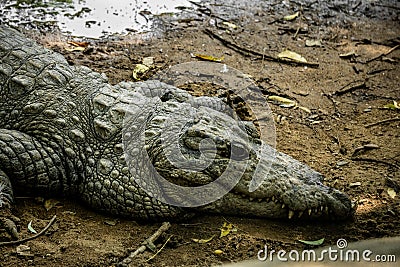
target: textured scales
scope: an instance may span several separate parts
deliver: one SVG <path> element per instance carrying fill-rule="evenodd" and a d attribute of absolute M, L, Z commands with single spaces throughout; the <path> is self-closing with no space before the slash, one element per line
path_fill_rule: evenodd
<path fill-rule="evenodd" d="M 19 194 L 72 195 L 78 197 L 96 210 L 137 219 L 160 219 L 177 218 L 189 212 L 197 211 L 276 218 L 298 217 L 305 218 L 334 217 L 339 219 L 349 217 L 354 211 L 347 196 L 339 191 L 322 184 L 322 175 L 287 155 L 276 151 L 261 141 L 257 135 L 254 126 L 246 124 L 233 134 L 236 144 L 249 155 L 246 170 L 233 190 L 220 199 L 210 204 L 195 208 L 181 208 L 163 203 L 145 193 L 134 180 L 143 179 L 152 174 L 143 169 L 136 169 L 131 173 L 126 162 L 122 141 L 122 129 L 124 117 L 130 108 L 147 99 L 156 99 L 154 106 L 142 111 L 141 116 L 147 116 L 146 145 L 139 148 L 147 152 L 157 170 L 167 179 L 177 184 L 196 186 L 206 184 L 218 178 L 229 163 L 229 153 L 234 147 L 224 136 L 224 125 L 229 125 L 235 121 L 223 112 L 223 104 L 219 99 L 206 97 L 194 98 L 184 91 L 157 81 L 149 81 L 137 83 L 124 82 L 111 87 L 104 75 L 95 72 L 86 67 L 69 65 L 63 56 L 38 45 L 15 30 L 0 26 L 0 210 L 9 208 L 13 201 L 13 188 Z M 191 108 L 199 117 L 187 125 L 186 131 L 179 136 L 182 154 L 189 158 L 199 158 L 199 144 L 203 138 L 210 138 L 218 143 L 215 159 L 205 171 L 188 172 L 170 164 L 163 150 L 168 145 L 159 141 L 163 129 L 159 126 L 170 116 L 185 116 L 184 112 L 179 113 L 189 98 L 194 104 Z M 257 174 L 263 176 L 265 181 L 256 191 L 250 193 L 247 188 L 258 165 Z M 243 164 L 241 158 L 235 158 L 233 164 Z M 248 135 L 248 142 L 243 141 L 243 134 Z M 254 153 L 258 148 L 263 151 L 261 155 Z M 141 109 L 139 104 L 137 109 L 138 117 Z"/>

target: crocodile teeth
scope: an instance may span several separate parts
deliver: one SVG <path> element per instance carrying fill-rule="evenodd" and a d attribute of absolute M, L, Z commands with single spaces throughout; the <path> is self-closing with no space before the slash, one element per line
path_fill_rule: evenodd
<path fill-rule="evenodd" d="M 309 217 L 311 215 L 312 211 L 313 210 L 309 209 L 308 210 Z"/>
<path fill-rule="evenodd" d="M 249 201 L 254 201 L 254 198 L 252 197 L 248 198 L 251 200 Z"/>
<path fill-rule="evenodd" d="M 325 206 L 325 212 L 328 213 L 329 213 L 329 209 L 328 206 Z"/>
<path fill-rule="evenodd" d="M 290 210 L 289 209 L 288 218 L 291 219 L 294 215 L 294 211 Z"/>
<path fill-rule="evenodd" d="M 271 199 L 273 199 L 271 200 L 275 202 L 275 197 L 273 195 Z"/>
<path fill-rule="evenodd" d="M 285 208 L 285 204 L 282 204 L 281 208 L 284 209 Z"/>
<path fill-rule="evenodd" d="M 264 200 L 260 198 L 259 197 L 258 202 L 262 202 Z"/>
<path fill-rule="evenodd" d="M 300 211 L 298 217 L 299 218 L 301 218 L 303 214 L 303 211 Z"/>
<path fill-rule="evenodd" d="M 322 206 L 321 205 L 320 210 L 323 211 L 324 207 Z"/>

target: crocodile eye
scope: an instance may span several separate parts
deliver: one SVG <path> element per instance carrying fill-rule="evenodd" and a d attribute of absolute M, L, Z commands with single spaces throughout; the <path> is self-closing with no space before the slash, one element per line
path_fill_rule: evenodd
<path fill-rule="evenodd" d="M 236 142 L 232 142 L 231 145 L 231 155 L 230 155 L 232 159 L 237 160 L 242 160 L 248 158 L 249 154 L 248 150 L 245 148 L 243 144 Z"/>

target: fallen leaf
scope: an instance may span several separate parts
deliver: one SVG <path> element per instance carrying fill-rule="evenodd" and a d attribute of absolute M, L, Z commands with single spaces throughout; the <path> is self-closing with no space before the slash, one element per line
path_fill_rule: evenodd
<path fill-rule="evenodd" d="M 291 21 L 295 19 L 299 16 L 300 13 L 298 12 L 295 13 L 291 15 L 288 15 L 283 18 L 283 20 L 287 21 Z"/>
<path fill-rule="evenodd" d="M 143 57 L 142 64 L 148 66 L 146 67 L 151 67 L 153 65 L 154 61 L 154 57 L 145 57 L 144 59 Z"/>
<path fill-rule="evenodd" d="M 37 234 L 37 232 L 32 226 L 32 219 L 28 224 L 27 228 L 28 228 L 29 231 L 35 234 Z"/>
<path fill-rule="evenodd" d="M 349 164 L 349 162 L 345 160 L 340 160 L 342 161 L 339 161 L 335 164 L 340 167 L 340 166 L 344 166 L 348 164 Z"/>
<path fill-rule="evenodd" d="M 318 246 L 323 244 L 324 240 L 324 238 L 321 238 L 321 239 L 313 241 L 299 240 L 298 241 L 305 244 L 309 245 Z"/>
<path fill-rule="evenodd" d="M 215 236 L 216 235 L 211 236 L 210 238 L 206 239 L 192 239 L 193 242 L 194 240 L 194 242 L 202 244 L 203 243 L 207 243 L 211 241 Z"/>
<path fill-rule="evenodd" d="M 223 56 L 218 58 L 217 57 L 201 54 L 192 54 L 192 57 L 198 58 L 203 60 L 217 62 L 221 62 L 225 59 L 224 58 Z"/>
<path fill-rule="evenodd" d="M 274 95 L 273 96 L 269 96 L 268 99 L 271 100 L 279 102 L 282 104 L 292 105 L 293 103 L 295 106 L 296 102 L 290 99 L 289 99 L 282 97 Z"/>
<path fill-rule="evenodd" d="M 58 200 L 52 199 L 48 199 L 44 202 L 44 206 L 46 210 L 47 211 L 48 211 L 54 207 L 55 207 L 61 204 Z"/>
<path fill-rule="evenodd" d="M 84 51 L 85 49 L 85 47 L 76 46 L 76 47 L 69 48 L 67 47 L 66 46 L 65 50 L 70 52 L 75 51 Z"/>
<path fill-rule="evenodd" d="M 138 80 L 140 79 L 139 76 L 143 74 L 149 70 L 151 68 L 146 65 L 142 64 L 136 64 L 136 65 L 133 71 L 132 72 L 132 76 L 134 80 Z"/>
<path fill-rule="evenodd" d="M 380 147 L 381 146 L 371 143 L 364 145 L 363 147 L 367 149 L 379 149 Z"/>
<path fill-rule="evenodd" d="M 224 222 L 224 223 L 220 230 L 221 231 L 220 234 L 220 238 L 221 238 L 228 235 L 228 234 L 232 232 L 236 232 L 237 230 L 234 226 L 233 224 Z"/>
<path fill-rule="evenodd" d="M 306 40 L 305 45 L 308 47 L 314 47 L 316 46 L 321 47 L 322 45 L 321 40 Z"/>
<path fill-rule="evenodd" d="M 354 183 L 350 183 L 349 186 L 352 187 L 361 186 L 361 182 L 352 182 Z"/>
<path fill-rule="evenodd" d="M 115 226 L 116 225 L 118 221 L 116 220 L 104 220 L 104 224 L 111 226 Z"/>
<path fill-rule="evenodd" d="M 357 56 L 355 52 L 356 51 L 351 51 L 346 53 L 340 54 L 339 53 L 339 57 L 344 58 L 348 58 L 353 56 Z"/>
<path fill-rule="evenodd" d="M 308 113 L 311 113 L 311 110 L 305 107 L 301 106 L 298 107 L 298 108 Z"/>
<path fill-rule="evenodd" d="M 397 194 L 395 190 L 392 188 L 388 188 L 387 191 L 388 195 L 393 199 L 395 198 Z"/>
<path fill-rule="evenodd" d="M 233 29 L 237 29 L 237 25 L 234 24 L 229 22 L 224 21 L 223 23 L 222 21 L 222 24 L 228 27 Z"/>
<path fill-rule="evenodd" d="M 278 58 L 285 59 L 293 60 L 294 61 L 306 63 L 307 61 L 304 57 L 297 53 L 287 50 L 284 51 L 278 54 Z"/>
<path fill-rule="evenodd" d="M 89 44 L 88 42 L 80 42 L 72 41 L 68 41 L 67 43 L 77 47 L 82 47 L 86 48 Z"/>
<path fill-rule="evenodd" d="M 307 96 L 310 94 L 308 92 L 300 90 L 300 91 L 293 92 L 296 94 L 303 96 Z"/>
<path fill-rule="evenodd" d="M 393 101 L 393 104 L 386 104 L 384 107 L 384 108 L 396 110 L 396 109 L 400 109 L 400 107 L 398 103 L 396 102 L 398 101 Z"/>
<path fill-rule="evenodd" d="M 214 251 L 215 256 L 216 255 L 220 255 L 223 254 L 223 251 L 218 249 Z"/>

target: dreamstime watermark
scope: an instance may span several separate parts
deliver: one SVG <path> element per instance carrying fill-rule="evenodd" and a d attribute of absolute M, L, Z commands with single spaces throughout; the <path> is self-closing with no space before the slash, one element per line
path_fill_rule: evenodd
<path fill-rule="evenodd" d="M 263 249 L 259 250 L 257 256 L 260 261 L 272 261 L 276 260 L 285 262 L 289 261 L 302 262 L 315 262 L 330 261 L 334 262 L 338 261 L 345 262 L 358 262 L 362 261 L 369 262 L 396 262 L 396 255 L 388 254 L 379 254 L 375 255 L 373 251 L 368 249 L 362 250 L 348 248 L 348 242 L 342 238 L 337 240 L 336 248 L 330 247 L 320 250 L 315 250 L 309 249 L 301 251 L 295 250 L 285 251 L 287 250 L 279 250 L 277 251 L 273 249 L 269 250 L 266 244 Z"/>
<path fill-rule="evenodd" d="M 258 163 L 248 185 L 250 193 L 260 187 L 272 162 L 265 160 L 261 155 L 268 153 L 269 157 L 275 157 L 275 128 L 272 113 L 261 91 L 247 75 L 224 64 L 205 62 L 191 62 L 172 66 L 168 70 L 157 73 L 152 79 L 143 83 L 137 83 L 136 91 L 132 96 L 132 104 L 125 116 L 122 132 L 125 157 L 130 172 L 138 185 L 150 196 L 170 205 L 185 207 L 195 207 L 211 203 L 220 198 L 233 189 L 246 171 L 251 156 L 256 155 Z M 209 84 L 223 87 L 227 94 L 232 94 L 241 99 L 258 124 L 261 140 L 269 146 L 251 143 L 248 130 L 250 126 L 240 120 L 234 109 L 217 97 L 194 97 L 184 91 L 175 88 L 188 84 Z M 196 179 L 202 180 L 208 174 L 213 173 L 212 181 L 206 184 L 200 180 L 201 186 L 182 186 L 170 181 L 181 178 L 183 172 L 196 183 Z M 223 169 L 217 164 L 225 159 Z M 160 174 L 159 169 L 167 169 L 164 175 Z"/>

